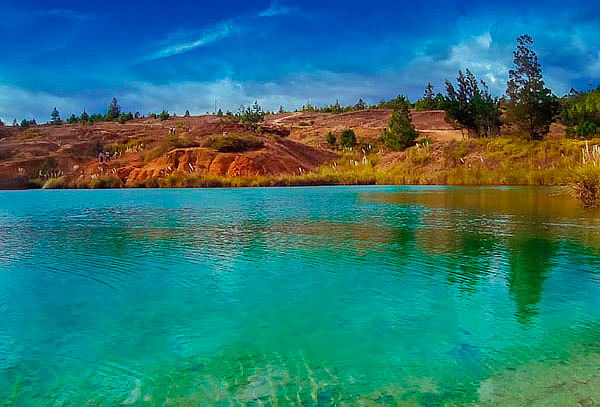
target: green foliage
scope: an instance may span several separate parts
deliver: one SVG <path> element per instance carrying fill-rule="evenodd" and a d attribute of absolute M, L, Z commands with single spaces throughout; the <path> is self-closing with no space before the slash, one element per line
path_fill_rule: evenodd
<path fill-rule="evenodd" d="M 558 100 L 545 85 L 542 75 L 541 65 L 538 60 L 536 52 L 529 48 L 534 44 L 531 37 L 524 35 L 517 39 L 517 48 L 514 52 L 514 59 L 515 69 L 510 70 L 507 92 L 509 98 L 507 107 L 506 116 L 509 122 L 526 135 L 529 140 L 540 140 L 548 133 L 551 124 L 559 110 Z"/>
<path fill-rule="evenodd" d="M 51 118 L 50 123 L 54 125 L 58 125 L 62 124 L 62 119 L 61 121 L 59 112 L 56 107 L 54 107 L 51 113 Z"/>
<path fill-rule="evenodd" d="M 88 184 L 83 185 L 84 188 L 95 189 L 117 189 L 123 187 L 123 183 L 121 179 L 115 176 L 100 176 L 93 178 L 86 183 Z"/>
<path fill-rule="evenodd" d="M 168 111 L 167 110 L 163 110 L 161 113 L 156 116 L 156 117 L 162 121 L 168 120 L 170 117 L 170 115 Z"/>
<path fill-rule="evenodd" d="M 4 126 L 5 124 L 4 123 L 0 118 L 0 126 Z"/>
<path fill-rule="evenodd" d="M 328 144 L 332 147 L 334 147 L 337 143 L 337 139 L 335 135 L 330 131 L 326 136 L 326 140 Z"/>
<path fill-rule="evenodd" d="M 83 123 L 86 123 L 90 121 L 90 117 L 88 113 L 84 110 L 80 117 L 80 121 Z"/>
<path fill-rule="evenodd" d="M 67 119 L 67 123 L 70 124 L 74 124 L 78 123 L 80 119 L 75 116 L 75 114 L 73 114 Z"/>
<path fill-rule="evenodd" d="M 346 147 L 351 147 L 355 146 L 357 142 L 356 137 L 354 130 L 350 129 L 347 129 L 343 130 L 339 137 L 339 142 L 341 146 Z"/>
<path fill-rule="evenodd" d="M 196 141 L 180 136 L 176 134 L 170 134 L 165 136 L 159 145 L 151 151 L 144 157 L 145 161 L 151 161 L 173 150 L 183 148 L 187 148 L 198 147 L 199 145 Z"/>
<path fill-rule="evenodd" d="M 51 178 L 46 181 L 41 188 L 46 189 L 65 189 L 69 187 L 69 184 L 66 178 L 67 177 L 59 177 L 55 178 Z"/>
<path fill-rule="evenodd" d="M 499 98 L 492 97 L 484 80 L 478 82 L 473 73 L 468 68 L 465 73 L 459 70 L 459 75 L 457 79 L 457 88 L 450 81 L 446 80 L 446 89 L 447 95 L 444 102 L 444 109 L 451 120 L 455 120 L 462 126 L 468 129 L 469 133 L 476 137 L 489 137 L 498 136 L 501 124 L 500 115 Z"/>
<path fill-rule="evenodd" d="M 381 102 L 378 107 L 380 108 L 397 110 L 402 109 L 408 104 L 410 109 L 411 105 L 410 101 L 403 95 L 398 95 L 397 97 L 386 102 Z"/>
<path fill-rule="evenodd" d="M 213 136 L 208 139 L 207 146 L 210 147 L 219 152 L 239 152 L 257 150 L 264 147 L 263 141 L 259 137 L 248 135 L 243 135 L 229 134 L 224 136 Z"/>
<path fill-rule="evenodd" d="M 354 110 L 363 110 L 367 109 L 368 106 L 367 105 L 363 100 L 364 99 L 359 99 L 359 100 L 354 106 Z"/>
<path fill-rule="evenodd" d="M 117 120 L 121 114 L 121 110 L 120 106 L 119 106 L 116 98 L 113 98 L 110 104 L 109 105 L 105 118 L 108 122 L 109 121 Z"/>
<path fill-rule="evenodd" d="M 117 120 L 120 124 L 124 124 L 129 121 L 132 120 L 133 120 L 133 115 L 130 111 L 129 113 L 121 113 L 118 118 Z"/>
<path fill-rule="evenodd" d="M 600 87 L 592 91 L 583 93 L 577 92 L 573 92 L 562 100 L 562 112 L 561 117 L 562 121 L 568 128 L 568 134 L 573 137 L 589 139 L 600 136 Z"/>
<path fill-rule="evenodd" d="M 40 166 L 39 172 L 39 176 L 44 179 L 54 176 L 60 170 L 57 162 L 55 158 L 51 157 L 46 157 L 42 162 Z"/>
<path fill-rule="evenodd" d="M 381 139 L 384 145 L 395 151 L 402 151 L 416 144 L 416 140 L 418 137 L 418 133 L 413 124 L 410 116 L 408 99 L 404 98 L 397 101 L 397 109 L 394 110 L 390 122 L 389 129 L 385 129 Z"/>
<path fill-rule="evenodd" d="M 188 118 L 192 116 L 191 115 L 189 111 L 190 110 L 186 110 L 184 114 L 184 117 Z"/>
<path fill-rule="evenodd" d="M 20 127 L 24 128 L 28 128 L 28 127 L 37 125 L 37 123 L 35 119 L 27 120 L 28 119 L 23 119 L 20 124 Z"/>
<path fill-rule="evenodd" d="M 256 100 L 252 106 L 248 107 L 241 106 L 236 116 L 238 121 L 247 127 L 252 129 L 256 129 L 259 123 L 263 122 L 265 114 L 260 105 Z"/>

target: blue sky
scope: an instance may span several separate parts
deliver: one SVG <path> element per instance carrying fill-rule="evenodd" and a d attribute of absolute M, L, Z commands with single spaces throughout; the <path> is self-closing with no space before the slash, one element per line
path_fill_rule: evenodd
<path fill-rule="evenodd" d="M 212 111 L 215 101 L 225 111 L 257 100 L 267 109 L 294 109 L 309 101 L 317 106 L 337 100 L 344 104 L 354 103 L 359 97 L 373 103 L 402 93 L 413 99 L 421 96 L 423 88 L 429 80 L 440 90 L 445 79 L 455 77 L 457 70 L 469 67 L 499 95 L 504 91 L 515 38 L 524 33 L 534 36 L 548 85 L 560 96 L 573 87 L 584 89 L 600 84 L 600 15 L 597 3 L 576 0 L 565 1 L 483 1 L 430 0 L 426 2 L 381 1 L 234 1 L 230 0 L 162 2 L 122 1 L 58 1 L 0 0 L 0 34 L 3 39 L 0 63 L 0 118 L 5 121 L 33 117 L 44 122 L 55 105 L 64 117 L 72 113 L 104 111 L 110 99 L 115 95 L 124 109 L 144 113 L 166 109 L 182 114 L 187 108 L 193 113 Z"/>

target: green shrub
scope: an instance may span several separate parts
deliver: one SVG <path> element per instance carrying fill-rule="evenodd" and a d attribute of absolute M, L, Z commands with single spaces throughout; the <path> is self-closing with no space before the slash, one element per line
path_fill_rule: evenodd
<path fill-rule="evenodd" d="M 248 135 L 240 135 L 230 134 L 232 135 L 218 136 L 213 136 L 208 139 L 207 147 L 208 146 L 219 152 L 241 152 L 261 149 L 265 146 L 263 142 L 259 137 Z"/>
<path fill-rule="evenodd" d="M 122 188 L 123 186 L 121 179 L 115 176 L 101 176 L 94 178 L 90 179 L 87 183 L 87 187 L 90 189 L 111 189 Z"/>
<path fill-rule="evenodd" d="M 52 178 L 48 180 L 43 184 L 42 188 L 45 189 L 64 189 L 69 187 L 68 183 L 65 177 L 60 177 L 56 178 Z"/>
<path fill-rule="evenodd" d="M 356 137 L 354 130 L 350 129 L 346 129 L 344 130 L 343 130 L 339 137 L 339 143 L 344 147 L 351 147 L 355 146 L 357 142 Z"/>
<path fill-rule="evenodd" d="M 181 148 L 187 148 L 198 147 L 199 145 L 198 143 L 192 140 L 185 137 L 181 137 L 177 135 L 167 135 L 162 141 L 160 145 L 148 153 L 145 157 L 145 161 L 151 161 L 173 150 Z"/>

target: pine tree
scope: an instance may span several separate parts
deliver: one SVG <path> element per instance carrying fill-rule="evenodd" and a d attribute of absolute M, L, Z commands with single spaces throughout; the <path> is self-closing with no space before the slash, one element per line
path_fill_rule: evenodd
<path fill-rule="evenodd" d="M 84 110 L 80 117 L 80 121 L 84 123 L 86 123 L 90 121 L 90 117 L 88 113 Z"/>
<path fill-rule="evenodd" d="M 67 123 L 70 124 L 74 124 L 78 122 L 78 118 L 73 114 L 67 119 Z"/>
<path fill-rule="evenodd" d="M 280 104 L 279 113 L 285 113 L 284 107 L 281 105 Z"/>
<path fill-rule="evenodd" d="M 4 123 L 0 118 L 0 126 L 4 126 L 5 124 Z"/>
<path fill-rule="evenodd" d="M 116 98 L 113 98 L 108 108 L 106 116 L 106 120 L 110 121 L 118 119 L 121 114 L 121 110 L 120 106 L 119 106 Z"/>
<path fill-rule="evenodd" d="M 185 117 L 187 118 L 191 116 L 189 110 L 186 110 L 184 116 Z"/>
<path fill-rule="evenodd" d="M 221 108 L 219 108 L 217 114 L 217 116 L 223 116 L 223 112 Z"/>
<path fill-rule="evenodd" d="M 467 69 L 464 74 L 461 70 L 457 79 L 457 89 L 450 81 L 446 81 L 446 90 L 447 96 L 443 104 L 449 118 L 456 121 L 461 125 L 461 129 L 466 128 L 471 136 L 480 137 L 484 137 L 495 136 L 499 134 L 500 118 L 499 100 L 491 96 L 484 81 L 479 82 L 471 71 Z"/>
<path fill-rule="evenodd" d="M 385 129 L 381 141 L 389 148 L 395 151 L 402 151 L 416 144 L 416 139 L 418 138 L 418 134 L 412 122 L 409 110 L 409 104 L 406 98 L 402 99 L 398 98 L 396 108 L 394 111 L 390 120 L 389 129 Z"/>
<path fill-rule="evenodd" d="M 434 88 L 432 84 L 430 83 L 429 82 L 425 89 L 424 94 L 423 100 L 426 110 L 430 110 L 434 109 L 435 105 L 435 100 Z"/>
<path fill-rule="evenodd" d="M 50 123 L 56 125 L 58 125 L 62 123 L 59 112 L 55 106 L 51 113 L 51 119 Z"/>
<path fill-rule="evenodd" d="M 509 79 L 507 88 L 508 102 L 506 116 L 509 122 L 513 124 L 531 140 L 538 140 L 543 138 L 549 131 L 550 126 L 559 108 L 557 99 L 545 85 L 542 74 L 541 66 L 536 52 L 530 48 L 533 44 L 532 38 L 526 34 L 517 39 L 517 49 L 513 52 L 515 68 L 509 71 Z"/>
<path fill-rule="evenodd" d="M 13 121 L 12 126 L 14 126 L 14 127 L 18 126 L 18 123 L 16 117 Z"/>

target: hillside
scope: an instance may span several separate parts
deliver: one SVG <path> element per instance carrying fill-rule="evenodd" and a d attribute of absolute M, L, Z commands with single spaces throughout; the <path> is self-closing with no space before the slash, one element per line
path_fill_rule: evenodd
<path fill-rule="evenodd" d="M 28 128 L 0 127 L 0 189 L 11 189 L 41 187 L 134 187 L 231 185 L 279 185 L 376 183 L 407 184 L 531 184 L 553 185 L 564 183 L 570 169 L 580 161 L 582 142 L 564 139 L 564 128 L 555 124 L 546 140 L 539 142 L 526 142 L 517 138 L 465 139 L 460 131 L 446 121 L 444 111 L 412 112 L 413 122 L 420 134 L 421 144 L 404 152 L 393 152 L 385 149 L 378 141 L 392 114 L 391 110 L 380 109 L 334 114 L 294 112 L 267 116 L 259 131 L 254 132 L 230 119 L 211 115 L 164 120 L 140 119 L 126 123 L 104 122 L 91 125 L 41 125 Z M 360 147 L 352 150 L 332 149 L 324 139 L 329 131 L 336 133 L 351 127 L 356 133 Z M 98 152 L 110 152 L 111 160 L 99 162 Z"/>

